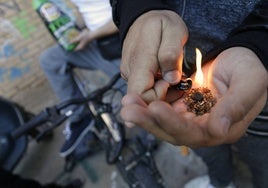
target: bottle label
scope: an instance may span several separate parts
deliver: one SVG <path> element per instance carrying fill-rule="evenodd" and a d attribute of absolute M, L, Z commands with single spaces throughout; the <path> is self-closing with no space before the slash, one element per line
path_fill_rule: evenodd
<path fill-rule="evenodd" d="M 78 44 L 73 44 L 72 42 L 73 38 L 79 34 L 79 30 L 77 29 L 75 24 L 68 15 L 61 11 L 59 7 L 58 7 L 54 4 L 50 2 L 45 2 L 47 3 L 42 4 L 39 9 L 39 14 L 43 19 L 48 29 L 54 37 L 63 48 L 68 51 L 72 51 L 76 46 Z"/>
<path fill-rule="evenodd" d="M 79 31 L 77 29 L 73 28 L 70 28 L 64 32 L 63 33 L 61 36 L 60 38 L 59 36 L 59 42 L 67 51 L 68 49 L 68 51 L 73 49 L 74 47 L 75 49 L 76 44 L 72 44 L 71 42 L 78 34 L 79 36 Z"/>
<path fill-rule="evenodd" d="M 55 20 L 59 18 L 61 16 L 61 12 L 60 11 L 56 6 L 51 3 L 47 2 L 49 3 L 45 3 L 41 6 L 40 11 L 41 15 L 46 19 L 46 21 L 50 22 Z"/>

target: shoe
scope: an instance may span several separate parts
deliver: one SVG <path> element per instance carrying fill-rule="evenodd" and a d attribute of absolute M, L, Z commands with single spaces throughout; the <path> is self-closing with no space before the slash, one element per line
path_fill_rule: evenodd
<path fill-rule="evenodd" d="M 211 184 L 210 185 L 210 180 L 208 176 L 209 175 L 205 175 L 203 176 L 202 176 L 195 178 L 191 180 L 183 186 L 185 187 L 183 188 L 218 188 L 216 187 Z M 233 184 L 235 183 L 231 183 L 227 186 L 221 187 L 222 188 L 235 188 L 237 187 Z"/>
<path fill-rule="evenodd" d="M 86 116 L 86 117 L 80 120 L 81 121 L 73 122 L 67 121 L 63 133 L 65 136 L 65 142 L 62 147 L 60 151 L 60 155 L 63 157 L 65 157 L 72 153 L 74 150 L 78 145 L 85 135 L 89 132 L 91 128 L 94 123 L 90 116 Z"/>

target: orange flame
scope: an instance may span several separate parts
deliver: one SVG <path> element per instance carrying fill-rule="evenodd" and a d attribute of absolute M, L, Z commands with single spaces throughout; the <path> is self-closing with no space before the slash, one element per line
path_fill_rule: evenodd
<path fill-rule="evenodd" d="M 197 47 L 196 49 L 196 71 L 195 80 L 196 84 L 200 87 L 204 85 L 204 76 L 201 68 L 202 56 L 202 55 L 199 49 Z"/>

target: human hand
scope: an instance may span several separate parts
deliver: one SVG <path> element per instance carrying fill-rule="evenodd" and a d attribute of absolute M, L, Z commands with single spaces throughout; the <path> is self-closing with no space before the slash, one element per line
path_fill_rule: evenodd
<path fill-rule="evenodd" d="M 84 29 L 70 42 L 74 44 L 77 43 L 77 45 L 75 49 L 75 51 L 81 50 L 83 49 L 94 39 L 89 29 Z"/>
<path fill-rule="evenodd" d="M 268 77 L 268 73 L 256 55 L 249 49 L 241 47 L 234 47 L 224 51 L 214 60 L 204 65 L 202 69 L 206 78 L 206 82 L 216 98 L 217 102 L 210 112 L 200 116 L 188 112 L 182 98 L 171 104 L 163 101 L 154 101 L 148 104 L 139 95 L 133 94 L 129 94 L 124 97 L 122 102 L 123 106 L 121 113 L 123 119 L 127 125 L 136 125 L 141 127 L 155 135 L 161 139 L 176 145 L 185 145 L 193 147 L 219 145 L 225 143 L 232 143 L 239 139 L 245 132 L 248 126 L 261 111 L 267 99 Z"/>
<path fill-rule="evenodd" d="M 175 12 L 164 10 L 159 11 L 150 11 L 137 18 L 130 28 L 124 40 L 122 57 L 121 70 L 122 77 L 126 79 L 128 83 L 128 93 L 133 93 L 141 95 L 144 101 L 149 102 L 164 98 L 170 85 L 178 83 L 181 80 L 182 70 L 183 46 L 188 38 L 188 32 L 186 26 L 180 17 Z M 156 76 L 157 77 L 160 72 L 163 78 L 156 80 Z"/>

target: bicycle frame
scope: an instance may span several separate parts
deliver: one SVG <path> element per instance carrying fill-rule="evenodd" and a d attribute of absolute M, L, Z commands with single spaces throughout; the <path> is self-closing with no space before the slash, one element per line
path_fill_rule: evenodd
<path fill-rule="evenodd" d="M 103 108 L 104 104 L 100 104 L 97 106 L 102 107 L 102 114 L 100 110 L 101 109 L 97 109 L 96 101 L 101 102 L 100 100 L 103 94 L 111 88 L 114 84 L 120 77 L 120 74 L 117 74 L 107 85 L 97 90 L 90 95 L 84 98 L 72 99 L 63 102 L 54 106 L 46 108 L 38 114 L 27 120 L 29 122 L 22 121 L 20 116 L 23 112 L 18 110 L 18 109 L 11 101 L 3 100 L 4 104 L 6 105 L 5 110 L 8 106 L 12 113 L 13 119 L 18 119 L 17 124 L 12 130 L 6 131 L 2 134 L 1 132 L 0 138 L 1 156 L 8 156 L 4 153 L 8 151 L 9 144 L 10 144 L 23 137 L 36 128 L 48 122 L 51 125 L 37 135 L 36 138 L 38 140 L 49 132 L 53 129 L 62 124 L 72 113 L 68 112 L 64 114 L 59 113 L 64 109 L 73 104 L 86 104 L 89 100 L 90 107 L 92 111 L 94 117 L 101 117 L 103 124 L 108 125 L 109 130 L 111 134 L 116 142 L 122 142 L 122 137 L 116 131 L 117 127 L 113 123 L 112 116 L 109 114 L 108 107 L 105 112 Z"/>
<path fill-rule="evenodd" d="M 142 188 L 146 187 L 163 188 L 161 181 L 155 180 L 161 178 L 155 165 L 150 165 L 150 163 L 154 164 L 152 156 L 147 154 L 151 151 L 147 148 L 141 148 L 142 151 L 138 151 L 133 153 L 129 141 L 125 139 L 125 132 L 124 125 L 116 119 L 115 115 L 113 112 L 111 104 L 102 101 L 104 93 L 111 89 L 120 77 L 119 73 L 110 80 L 110 82 L 103 87 L 94 91 L 87 97 L 68 100 L 54 106 L 45 109 L 35 116 L 29 121 L 20 127 L 11 132 L 10 134 L 0 138 L 13 141 L 23 136 L 33 129 L 49 121 L 50 126 L 37 137 L 40 138 L 48 132 L 60 125 L 72 114 L 70 111 L 65 114 L 61 113 L 64 109 L 74 104 L 88 104 L 89 109 L 95 122 L 93 125 L 92 130 L 99 139 L 103 147 L 106 151 L 106 160 L 108 164 L 116 164 L 121 174 L 130 187 L 138 187 Z M 132 145 L 134 144 L 139 149 L 141 145 L 133 139 Z M 150 180 L 143 182 L 142 177 L 140 177 L 141 173 Z M 128 160 L 127 155 L 130 154 L 132 158 Z M 124 156 L 123 148 L 128 154 Z M 132 152 L 127 152 L 128 149 Z M 142 186 L 135 186 L 137 185 L 144 185 Z"/>
<path fill-rule="evenodd" d="M 122 141 L 122 137 L 118 131 L 118 125 L 116 123 L 114 116 L 111 115 L 111 109 L 110 111 L 107 107 L 105 108 L 104 104 L 99 108 L 97 110 L 95 103 L 93 102 L 89 102 L 89 108 L 95 117 L 101 116 L 100 117 L 104 123 L 107 127 L 113 138 L 116 142 L 118 142 Z"/>

